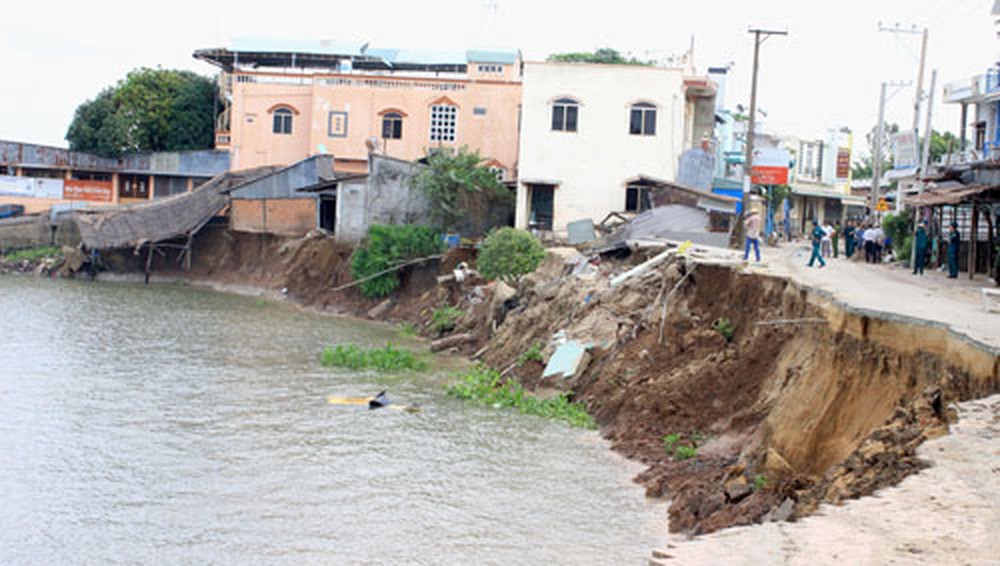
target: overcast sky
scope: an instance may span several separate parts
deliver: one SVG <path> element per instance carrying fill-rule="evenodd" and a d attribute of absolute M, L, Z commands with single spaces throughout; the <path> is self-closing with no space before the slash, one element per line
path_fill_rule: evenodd
<path fill-rule="evenodd" d="M 5 6 L 0 43 L 5 77 L 0 83 L 0 138 L 65 146 L 64 136 L 75 107 L 138 66 L 184 68 L 211 75 L 213 68 L 190 57 L 195 48 L 228 45 L 233 36 L 260 36 L 360 40 L 383 46 L 462 50 L 478 46 L 520 47 L 528 60 L 542 60 L 548 53 L 611 47 L 639 56 L 683 53 L 694 36 L 697 70 L 734 63 L 726 97 L 731 106 L 748 102 L 752 54 L 749 26 L 787 28 L 789 37 L 772 37 L 762 48 L 759 107 L 767 113 L 767 130 L 807 137 L 819 137 L 830 127 L 849 126 L 863 146 L 863 135 L 876 121 L 880 80 L 915 80 L 919 47 L 919 36 L 879 33 L 879 22 L 930 27 L 928 67 L 940 70 L 934 128 L 959 130 L 958 107 L 941 104 L 940 85 L 981 73 L 996 60 L 1000 49 L 989 13 L 993 0 L 846 0 L 826 2 L 800 0 L 678 1 L 673 0 L 594 2 L 554 0 L 374 0 L 349 2 L 186 0 L 154 4 L 133 1 L 15 2 Z M 888 103 L 888 120 L 911 124 L 913 88 L 901 91 Z"/>

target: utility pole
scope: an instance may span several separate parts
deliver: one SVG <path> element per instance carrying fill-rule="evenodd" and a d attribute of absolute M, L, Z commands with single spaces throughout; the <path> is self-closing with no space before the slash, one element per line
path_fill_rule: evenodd
<path fill-rule="evenodd" d="M 788 36 L 787 31 L 768 30 L 752 28 L 748 32 L 754 35 L 754 49 L 750 111 L 746 139 L 743 189 L 742 202 L 742 214 L 746 215 L 749 209 L 752 171 L 756 116 L 758 75 L 759 63 L 759 48 L 772 35 Z"/>
<path fill-rule="evenodd" d="M 920 171 L 917 181 L 918 198 L 923 193 L 930 160 L 930 147 L 932 128 L 932 122 L 934 95 L 937 77 L 937 70 L 932 70 L 930 89 L 928 96 L 928 103 L 923 150 Z M 919 204 L 915 207 L 914 214 L 914 225 L 910 259 L 910 265 L 911 269 L 915 265 L 916 245 L 916 231 L 921 215 L 921 209 Z"/>
<path fill-rule="evenodd" d="M 876 213 L 878 204 L 880 197 L 880 184 L 882 172 L 882 152 L 884 132 L 884 120 L 885 106 L 887 95 L 887 83 L 882 81 L 880 92 L 879 106 L 875 148 L 873 157 L 872 182 L 870 198 L 871 200 L 870 208 L 873 219 Z"/>
<path fill-rule="evenodd" d="M 889 27 L 883 26 L 880 21 L 879 26 L 879 32 L 897 33 L 918 35 L 922 35 L 920 56 L 914 102 L 914 110 L 912 126 L 912 130 L 916 139 L 919 140 L 919 123 L 921 103 L 923 98 L 923 84 L 925 68 L 928 39 L 928 28 L 918 29 L 915 25 L 910 28 L 902 28 L 898 23 L 893 27 Z M 897 214 L 903 210 L 903 202 L 902 193 L 899 192 L 896 199 L 895 208 Z"/>
<path fill-rule="evenodd" d="M 873 172 L 872 185 L 870 199 L 870 209 L 874 218 L 876 210 L 876 208 L 881 196 L 880 191 L 880 185 L 882 173 L 882 150 L 884 145 L 885 105 L 888 99 L 896 93 L 888 94 L 888 88 L 898 88 L 909 86 L 909 82 L 892 81 L 890 82 L 883 82 L 881 85 L 878 120 L 876 133 L 875 154 L 872 156 L 873 160 Z"/>

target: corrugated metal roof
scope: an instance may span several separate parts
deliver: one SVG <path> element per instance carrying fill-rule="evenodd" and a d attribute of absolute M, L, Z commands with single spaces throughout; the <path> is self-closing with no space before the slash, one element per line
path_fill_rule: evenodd
<path fill-rule="evenodd" d="M 515 50 L 503 49 L 471 49 L 466 52 L 466 58 L 468 62 L 481 63 L 511 64 L 515 64 L 519 58 L 519 52 Z"/>
<path fill-rule="evenodd" d="M 367 43 L 335 40 L 316 40 L 285 38 L 248 37 L 237 37 L 232 40 L 231 50 L 241 52 L 290 53 L 310 53 L 332 55 L 355 56 L 363 56 Z"/>

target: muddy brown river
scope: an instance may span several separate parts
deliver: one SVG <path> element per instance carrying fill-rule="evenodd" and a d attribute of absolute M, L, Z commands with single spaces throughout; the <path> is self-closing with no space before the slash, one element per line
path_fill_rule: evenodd
<path fill-rule="evenodd" d="M 452 370 L 443 367 L 426 374 L 356 373 L 322 368 L 317 360 L 324 345 L 401 343 L 394 328 L 304 313 L 289 306 L 190 288 L 0 277 L 0 564 L 214 563 L 227 564 L 642 564 L 666 538 L 665 507 L 648 502 L 631 479 L 638 469 L 611 452 L 596 433 L 506 411 L 475 407 L 445 396 L 444 387 Z M 386 388 L 395 401 L 422 406 L 420 414 L 327 405 L 327 395 L 367 395 Z"/>

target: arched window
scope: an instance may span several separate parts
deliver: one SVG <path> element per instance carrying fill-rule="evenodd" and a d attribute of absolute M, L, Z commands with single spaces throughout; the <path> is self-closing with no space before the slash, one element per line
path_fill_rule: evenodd
<path fill-rule="evenodd" d="M 653 136 L 656 132 L 656 106 L 650 103 L 644 102 L 636 103 L 631 106 L 629 128 L 630 134 L 637 135 Z"/>
<path fill-rule="evenodd" d="M 401 139 L 402 135 L 403 117 L 400 113 L 394 112 L 390 112 L 383 115 L 382 126 L 382 139 Z"/>
<path fill-rule="evenodd" d="M 281 107 L 273 110 L 273 133 L 278 134 L 291 134 L 292 130 L 293 112 L 287 108 Z"/>
<path fill-rule="evenodd" d="M 578 124 L 579 101 L 571 98 L 560 98 L 552 102 L 552 130 L 557 131 L 576 132 Z"/>

